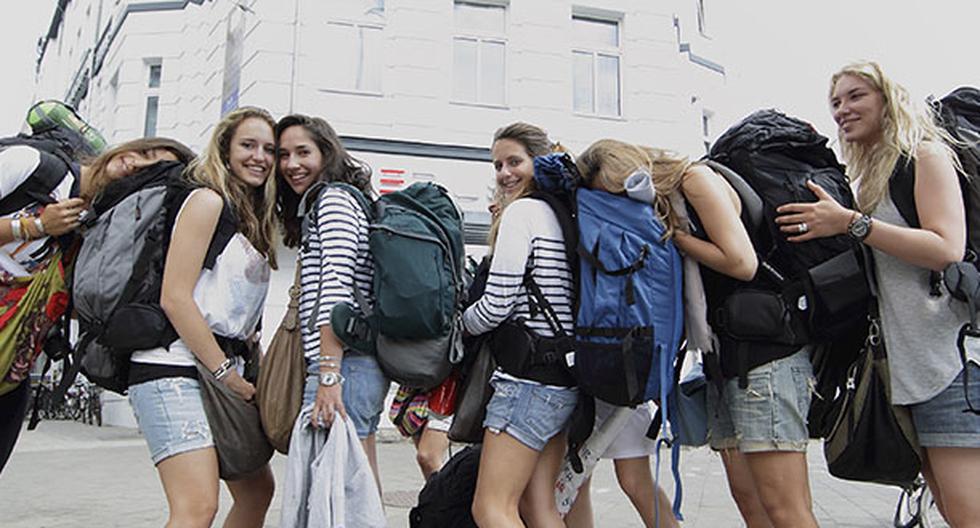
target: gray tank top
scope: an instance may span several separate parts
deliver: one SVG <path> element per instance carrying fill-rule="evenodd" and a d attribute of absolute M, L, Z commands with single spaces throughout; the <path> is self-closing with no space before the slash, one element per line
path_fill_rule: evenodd
<path fill-rule="evenodd" d="M 959 329 L 968 319 L 965 303 L 953 299 L 943 287 L 940 297 L 929 296 L 929 269 L 914 266 L 879 250 L 873 249 L 876 267 L 876 276 L 879 287 L 879 303 L 883 336 L 887 347 L 893 404 L 907 405 L 927 401 L 949 386 L 962 368 L 956 344 Z M 898 226 L 908 226 L 887 194 L 871 216 L 876 219 Z M 968 358 L 980 365 L 980 340 L 967 338 Z"/>

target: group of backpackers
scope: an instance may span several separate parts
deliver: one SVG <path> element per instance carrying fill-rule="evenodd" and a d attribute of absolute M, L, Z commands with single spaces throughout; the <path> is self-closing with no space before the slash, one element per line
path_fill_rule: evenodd
<path fill-rule="evenodd" d="M 488 254 L 467 293 L 460 214 L 444 188 L 424 183 L 379 198 L 371 187 L 369 168 L 346 152 L 333 128 L 322 118 L 290 114 L 276 122 L 265 110 L 249 107 L 231 111 L 216 124 L 206 149 L 198 156 L 174 140 L 146 138 L 109 148 L 65 106 L 46 102 L 32 109 L 34 131 L 0 150 L 0 280 L 0 368 L 0 469 L 9 455 L 25 414 L 30 366 L 47 341 L 55 342 L 60 317 L 72 306 L 81 334 L 65 368 L 128 395 L 164 487 L 172 525 L 210 526 L 218 508 L 218 479 L 225 480 L 234 500 L 226 525 L 261 526 L 274 492 L 270 447 L 248 401 L 257 400 L 255 340 L 275 259 L 276 230 L 298 253 L 294 314 L 279 328 L 296 331 L 294 375 L 278 380 L 295 398 L 282 451 L 288 451 L 283 526 L 384 526 L 375 436 L 392 379 L 407 389 L 397 399 L 398 422 L 429 400 L 429 416 L 398 426 L 417 441 L 420 466 L 429 481 L 411 518 L 413 526 L 593 526 L 588 474 L 597 457 L 614 459 L 618 479 L 646 526 L 678 526 L 679 512 L 651 475 L 649 456 L 658 453 L 658 437 L 687 445 L 708 444 L 721 454 L 732 494 L 746 526 L 815 526 L 805 453 L 811 437 L 874 449 L 882 421 L 910 414 L 907 443 L 944 516 L 953 527 L 974 526 L 980 516 L 975 476 L 980 470 L 980 348 L 975 341 L 980 290 L 974 229 L 980 94 L 966 89 L 922 110 L 873 62 L 849 64 L 831 79 L 830 101 L 847 172 L 813 127 L 775 111 L 756 112 L 721 136 L 703 161 L 613 139 L 599 139 L 574 158 L 537 126 L 518 122 L 497 129 L 490 147 L 496 182 Z M 852 413 L 864 358 L 880 360 L 886 343 L 885 403 L 858 427 L 842 417 Z M 832 474 L 878 482 L 900 482 L 865 457 L 849 458 L 827 449 Z M 690 363 L 706 374 L 699 400 L 685 403 L 677 379 Z M 450 437 L 481 440 L 481 448 L 461 451 L 439 472 Z M 432 400 L 458 383 L 455 417 Z M 689 440 L 682 422 L 696 422 L 700 406 L 702 440 Z M 462 434 L 463 423 L 474 423 L 480 434 Z M 576 488 L 563 503 L 562 481 Z M 255 430 L 267 447 L 252 448 Z M 80 246 L 64 235 L 82 231 Z M 479 355 L 491 365 L 482 375 Z"/>

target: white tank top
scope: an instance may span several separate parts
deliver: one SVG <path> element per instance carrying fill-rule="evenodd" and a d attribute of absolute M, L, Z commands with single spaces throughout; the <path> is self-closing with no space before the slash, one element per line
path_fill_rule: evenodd
<path fill-rule="evenodd" d="M 270 278 L 270 268 L 266 258 L 256 250 L 244 235 L 236 233 L 218 257 L 212 269 L 203 269 L 193 291 L 193 298 L 213 333 L 230 338 L 243 339 L 248 337 L 254 332 L 263 312 Z M 135 362 L 179 366 L 194 366 L 194 355 L 182 340 L 178 339 L 167 349 L 161 347 L 133 353 L 131 360 Z"/>

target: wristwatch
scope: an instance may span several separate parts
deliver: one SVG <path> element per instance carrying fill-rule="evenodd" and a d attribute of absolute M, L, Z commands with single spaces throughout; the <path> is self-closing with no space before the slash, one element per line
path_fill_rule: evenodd
<path fill-rule="evenodd" d="M 870 233 L 872 226 L 872 218 L 866 214 L 860 214 L 849 223 L 847 227 L 847 235 L 857 242 L 862 242 Z"/>
<path fill-rule="evenodd" d="M 320 374 L 320 385 L 327 387 L 333 386 L 344 382 L 344 377 L 340 374 L 336 372 L 328 372 Z"/>

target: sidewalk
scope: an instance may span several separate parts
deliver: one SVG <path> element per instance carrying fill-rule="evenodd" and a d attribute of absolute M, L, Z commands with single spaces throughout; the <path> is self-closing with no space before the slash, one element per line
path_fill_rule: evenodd
<path fill-rule="evenodd" d="M 142 438 L 135 429 L 88 426 L 72 422 L 43 421 L 36 431 L 24 431 L 13 455 L 0 480 L 0 510 L 5 528 L 78 527 L 161 527 L 166 519 L 166 500 Z M 890 527 L 899 492 L 896 488 L 851 483 L 834 479 L 827 474 L 820 446 L 815 443 L 810 446 L 811 483 L 817 519 L 823 527 Z M 685 527 L 724 528 L 741 526 L 735 505 L 729 496 L 720 460 L 706 448 L 682 453 Z M 393 527 L 408 527 L 408 513 L 422 484 L 411 444 L 391 436 L 391 431 L 383 431 L 385 441 L 379 443 L 379 457 L 389 524 Z M 597 527 L 638 527 L 643 526 L 628 500 L 618 489 L 611 462 L 601 463 L 593 480 L 593 495 Z M 661 469 L 662 486 L 672 495 L 668 455 L 664 457 Z M 276 495 L 265 526 L 277 527 L 281 508 Z M 278 481 L 282 482 L 286 458 L 277 454 L 271 462 Z M 232 500 L 223 487 L 218 526 Z"/>

